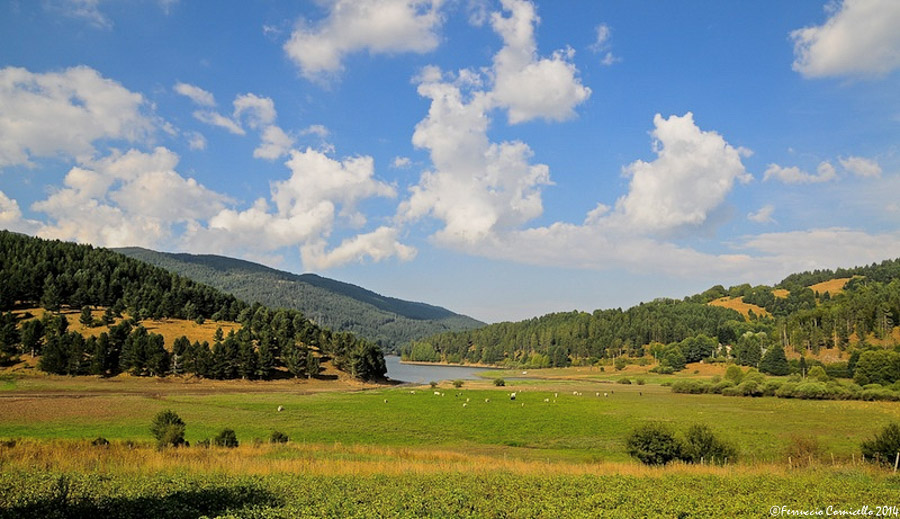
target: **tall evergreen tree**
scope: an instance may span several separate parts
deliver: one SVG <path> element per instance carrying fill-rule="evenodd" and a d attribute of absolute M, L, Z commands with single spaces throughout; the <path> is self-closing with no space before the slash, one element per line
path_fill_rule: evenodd
<path fill-rule="evenodd" d="M 768 349 L 760 362 L 759 368 L 760 372 L 778 376 L 790 374 L 790 368 L 782 345 L 774 344 Z"/>

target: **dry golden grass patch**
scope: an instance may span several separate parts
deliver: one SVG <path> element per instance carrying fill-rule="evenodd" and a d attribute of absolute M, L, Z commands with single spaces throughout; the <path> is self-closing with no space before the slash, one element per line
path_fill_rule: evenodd
<path fill-rule="evenodd" d="M 218 328 L 222 329 L 223 334 L 227 336 L 230 331 L 237 331 L 241 329 L 240 323 L 226 321 L 209 321 L 199 324 L 193 321 L 167 318 L 160 320 L 147 319 L 140 322 L 149 332 L 164 335 L 166 347 L 171 349 L 175 340 L 183 336 L 187 337 L 192 343 L 196 341 L 213 343 L 215 333 Z M 68 330 L 80 333 L 85 337 L 93 336 L 97 337 L 104 332 L 109 332 L 109 327 L 104 325 L 98 326 L 86 326 L 80 323 L 81 310 L 67 308 L 60 312 L 69 322 Z M 42 308 L 29 308 L 14 311 L 19 315 L 29 313 L 39 320 L 48 312 Z M 100 320 L 106 309 L 101 307 L 92 308 L 92 317 L 96 320 Z M 118 324 L 122 319 L 118 319 L 113 324 Z"/>
<path fill-rule="evenodd" d="M 768 312 L 763 308 L 753 304 L 745 303 L 742 296 L 735 298 L 728 296 L 726 296 L 710 302 L 709 305 L 727 308 L 735 310 L 741 313 L 745 318 L 749 318 L 749 313 L 751 309 L 756 316 L 769 316 Z"/>
<path fill-rule="evenodd" d="M 236 475 L 266 475 L 299 473 L 328 476 L 341 475 L 388 475 L 461 473 L 472 474 L 509 473 L 525 475 L 623 475 L 641 477 L 661 477 L 675 474 L 696 475 L 788 475 L 792 469 L 785 464 L 759 463 L 742 463 L 720 466 L 673 463 L 663 467 L 652 467 L 633 462 L 588 462 L 546 461 L 516 458 L 514 448 L 498 447 L 490 453 L 432 447 L 393 447 L 333 444 L 291 444 L 281 445 L 244 443 L 237 448 L 193 447 L 158 449 L 147 443 L 135 445 L 117 441 L 107 446 L 93 446 L 87 441 L 68 440 L 42 441 L 24 440 L 11 447 L 0 446 L 0 465 L 6 470 L 31 470 L 38 468 L 51 471 L 114 474 L 135 474 L 185 472 L 198 474 L 221 473 Z M 815 460 L 813 466 L 832 466 L 829 462 Z M 848 467 L 847 462 L 837 462 L 838 467 Z"/>
<path fill-rule="evenodd" d="M 812 285 L 808 288 L 821 295 L 826 292 L 829 292 L 831 296 L 841 293 L 846 285 L 852 278 L 837 278 Z"/>
<path fill-rule="evenodd" d="M 772 294 L 777 298 L 785 299 L 789 296 L 790 292 L 789 290 L 783 289 L 772 289 Z"/>

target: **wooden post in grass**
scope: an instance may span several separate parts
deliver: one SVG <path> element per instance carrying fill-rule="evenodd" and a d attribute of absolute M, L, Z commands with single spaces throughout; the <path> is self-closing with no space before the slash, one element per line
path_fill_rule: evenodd
<path fill-rule="evenodd" d="M 790 455 L 788 459 L 789 463 L 789 469 L 792 469 L 792 458 Z"/>
<path fill-rule="evenodd" d="M 899 450 L 895 458 L 895 462 L 893 472 L 896 473 L 898 469 L 898 465 L 900 465 L 900 452 Z"/>

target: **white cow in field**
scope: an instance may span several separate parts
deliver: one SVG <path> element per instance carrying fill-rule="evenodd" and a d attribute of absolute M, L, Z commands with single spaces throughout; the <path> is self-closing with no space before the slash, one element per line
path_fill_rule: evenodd
<path fill-rule="evenodd" d="M 516 400 L 516 393 L 514 392 L 509 395 L 511 400 Z"/>
<path fill-rule="evenodd" d="M 284 409 L 284 407 L 280 405 L 281 406 L 278 406 L 277 410 L 278 412 L 282 412 Z"/>

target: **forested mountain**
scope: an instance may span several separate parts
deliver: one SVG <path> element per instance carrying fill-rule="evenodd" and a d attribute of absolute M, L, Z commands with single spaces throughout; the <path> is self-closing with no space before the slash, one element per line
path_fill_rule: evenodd
<path fill-rule="evenodd" d="M 315 348 L 338 368 L 364 379 L 382 378 L 385 373 L 383 354 L 374 343 L 343 332 L 333 333 L 308 320 L 297 310 L 271 310 L 257 303 L 251 305 L 233 296 L 150 264 L 104 249 L 64 242 L 43 240 L 0 230 L 0 313 L 0 344 L 0 362 L 7 362 L 23 353 L 42 354 L 41 367 L 53 373 L 113 375 L 124 370 L 139 375 L 160 375 L 187 370 L 190 363 L 196 374 L 218 378 L 271 378 L 281 366 L 295 376 L 310 374 L 309 366 L 318 362 L 319 357 L 311 354 L 310 348 Z M 190 344 L 178 340 L 174 352 L 164 350 L 161 337 L 146 333 L 140 321 L 163 318 L 240 322 L 242 326 L 237 334 L 217 338 L 212 346 L 204 343 Z M 86 321 L 91 322 L 90 307 L 105 307 L 104 326 L 129 316 L 93 342 L 86 341 L 80 334 L 68 332 L 66 318 L 53 316 L 63 307 L 82 309 Z M 17 305 L 27 307 L 41 306 L 49 312 L 47 318 L 18 323 L 19 317 L 11 312 Z"/>
<path fill-rule="evenodd" d="M 287 308 L 299 310 L 318 324 L 335 330 L 348 331 L 392 349 L 410 341 L 443 332 L 467 330 L 483 326 L 482 322 L 440 307 L 383 296 L 357 286 L 311 274 L 298 275 L 266 267 L 255 263 L 221 256 L 162 253 L 140 248 L 114 249 L 125 255 L 163 268 L 194 280 L 217 288 L 250 302 L 257 302 L 272 308 Z"/>
<path fill-rule="evenodd" d="M 818 271 L 793 274 L 774 287 L 744 284 L 728 288 L 715 286 L 702 293 L 679 300 L 665 299 L 639 305 L 627 310 L 598 310 L 592 313 L 577 312 L 554 314 L 515 323 L 501 323 L 466 332 L 441 334 L 413 343 L 403 351 L 404 357 L 414 360 L 484 363 L 517 366 L 565 366 L 624 356 L 640 357 L 650 353 L 660 361 L 661 367 L 678 369 L 686 363 L 706 358 L 712 361 L 732 359 L 743 365 L 767 368 L 766 354 L 783 358 L 785 349 L 813 357 L 825 348 L 847 353 L 842 366 L 834 366 L 834 371 L 852 375 L 856 361 L 870 350 L 899 349 L 900 335 L 895 327 L 900 319 L 900 260 L 888 260 L 878 264 L 834 271 Z M 737 298 L 765 309 L 770 315 L 752 315 L 747 318 L 734 310 L 707 304 L 723 297 Z M 834 294 L 814 291 L 810 286 L 834 279 L 849 280 Z M 899 365 L 885 368 L 898 374 L 884 377 L 886 381 L 900 379 Z"/>

